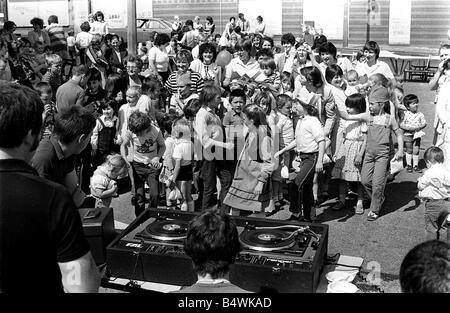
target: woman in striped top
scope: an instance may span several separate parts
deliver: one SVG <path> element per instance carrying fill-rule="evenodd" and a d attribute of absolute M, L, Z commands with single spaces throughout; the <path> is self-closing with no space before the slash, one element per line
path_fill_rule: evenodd
<path fill-rule="evenodd" d="M 177 71 L 171 74 L 165 84 L 165 88 L 170 96 L 178 92 L 177 78 L 185 74 L 189 71 L 190 72 L 191 88 L 192 92 L 195 93 L 200 94 L 204 86 L 204 82 L 200 74 L 196 72 L 190 71 L 189 67 L 192 61 L 192 56 L 190 52 L 186 50 L 181 50 L 176 56 L 175 60 L 177 68 Z"/>

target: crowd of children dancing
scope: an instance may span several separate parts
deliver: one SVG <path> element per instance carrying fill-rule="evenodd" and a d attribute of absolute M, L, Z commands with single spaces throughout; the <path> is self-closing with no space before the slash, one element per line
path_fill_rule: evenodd
<path fill-rule="evenodd" d="M 419 109 L 420 95 L 405 94 L 388 65 L 380 60 L 380 46 L 374 41 L 366 42 L 354 60 L 339 56 L 331 41 L 314 42 L 314 50 L 304 35 L 282 34 L 280 47 L 275 47 L 273 39 L 264 35 L 265 26 L 255 33 L 248 32 L 244 17 L 231 18 L 222 34 L 216 34 L 212 18 L 208 16 L 206 27 L 201 26 L 200 19 L 174 22 L 172 35 L 151 33 L 147 42 L 140 44 L 137 55 L 128 55 L 121 37 L 109 33 L 102 13 L 98 11 L 93 20 L 84 22 L 78 34 L 65 35 L 54 16 L 49 19 L 49 30 L 42 30 L 42 20 L 34 18 L 35 29 L 28 39 L 14 37 L 15 23 L 6 22 L 1 37 L 0 79 L 13 81 L 35 88 L 45 105 L 45 127 L 43 139 L 52 137 L 54 124 L 60 113 L 72 106 L 80 105 L 97 119 L 89 144 L 78 157 L 79 177 L 82 191 L 97 199 L 97 205 L 110 206 L 112 198 L 118 196 L 117 178 L 129 180 L 135 214 L 160 206 L 187 211 L 200 211 L 216 206 L 232 215 L 274 216 L 288 204 L 292 220 L 318 221 L 314 209 L 332 196 L 331 185 L 335 184 L 337 200 L 331 209 L 344 210 L 348 196 L 355 195 L 355 214 L 366 214 L 369 221 L 377 220 L 383 213 L 384 194 L 392 160 L 406 160 L 406 171 L 420 173 L 419 148 L 427 122 Z M 446 82 L 448 53 L 431 83 L 444 96 L 437 98 L 439 129 L 436 147 L 425 156 L 428 165 L 448 162 L 450 106 Z M 440 200 L 449 199 L 449 180 L 441 179 Z M 419 190 L 427 190 L 430 179 L 419 181 Z M 450 51 L 450 46 L 442 46 L 441 54 Z M 423 199 L 435 200 L 430 191 Z M 68 77 L 68 65 L 72 76 Z"/>

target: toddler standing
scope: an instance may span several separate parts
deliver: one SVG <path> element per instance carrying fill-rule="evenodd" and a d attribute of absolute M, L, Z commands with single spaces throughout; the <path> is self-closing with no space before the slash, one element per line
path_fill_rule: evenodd
<path fill-rule="evenodd" d="M 439 227 L 437 222 L 441 214 L 447 214 L 450 210 L 450 170 L 444 166 L 444 153 L 439 147 L 429 147 L 424 154 L 424 158 L 428 168 L 425 172 L 423 176 L 418 179 L 418 184 L 419 196 L 425 203 L 425 220 L 426 240 L 439 239 Z"/>
<path fill-rule="evenodd" d="M 404 141 L 405 152 L 407 166 L 406 170 L 409 172 L 416 172 L 421 173 L 422 171 L 419 167 L 419 157 L 421 137 L 426 134 L 422 131 L 426 126 L 426 121 L 423 113 L 418 111 L 419 98 L 414 94 L 410 94 L 404 97 L 403 102 L 407 109 L 404 114 L 399 127 L 404 131 L 403 137 Z"/>
<path fill-rule="evenodd" d="M 118 119 L 116 115 L 117 109 L 117 103 L 113 100 L 108 101 L 108 102 L 101 104 L 100 109 L 102 111 L 102 115 L 98 117 L 93 132 L 91 139 L 93 163 L 95 167 L 105 162 L 106 156 L 113 152 L 118 152 L 119 150 L 117 145 L 118 139 Z"/>
<path fill-rule="evenodd" d="M 177 188 L 181 191 L 182 199 L 181 210 L 183 211 L 194 212 L 194 202 L 192 196 L 192 190 L 191 192 L 193 177 L 193 144 L 191 140 L 190 125 L 186 119 L 183 118 L 176 121 L 173 125 L 173 131 L 177 140 L 174 148 L 172 157 L 175 162 L 175 164 L 172 178 L 168 179 L 172 182 L 176 184 Z"/>

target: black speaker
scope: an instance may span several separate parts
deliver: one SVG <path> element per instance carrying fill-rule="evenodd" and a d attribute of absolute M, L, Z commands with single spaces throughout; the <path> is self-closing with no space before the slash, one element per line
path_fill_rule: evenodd
<path fill-rule="evenodd" d="M 106 247 L 114 238 L 116 234 L 115 231 L 113 209 L 111 208 L 90 208 L 88 209 L 79 209 L 79 213 L 82 221 L 84 233 L 86 238 L 90 244 L 91 252 L 97 265 L 102 264 L 106 262 Z"/>

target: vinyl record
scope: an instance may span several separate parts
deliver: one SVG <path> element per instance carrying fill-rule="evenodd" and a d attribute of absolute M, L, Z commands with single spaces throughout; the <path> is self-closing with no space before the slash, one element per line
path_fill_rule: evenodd
<path fill-rule="evenodd" d="M 156 221 L 146 227 L 144 231 L 138 235 L 145 238 L 150 238 L 164 241 L 179 240 L 185 239 L 187 235 L 188 222 L 175 220 L 163 220 L 161 221 Z"/>
<path fill-rule="evenodd" d="M 243 246 L 250 249 L 260 251 L 274 251 L 278 250 L 287 249 L 291 247 L 295 244 L 295 238 L 293 237 L 286 239 L 292 233 L 288 232 L 279 230 L 269 230 L 265 229 L 259 230 L 250 230 L 246 229 L 241 233 L 239 238 Z"/>

